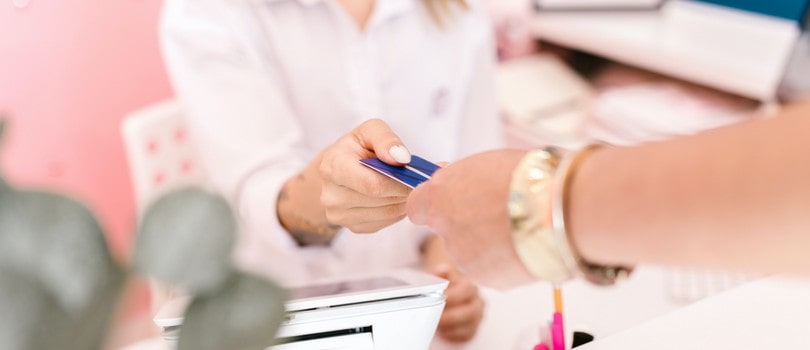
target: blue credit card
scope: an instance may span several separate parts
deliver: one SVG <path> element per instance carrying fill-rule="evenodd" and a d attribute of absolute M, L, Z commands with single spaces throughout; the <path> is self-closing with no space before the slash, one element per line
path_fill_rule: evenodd
<path fill-rule="evenodd" d="M 387 164 L 376 158 L 368 158 L 359 160 L 362 164 L 411 188 L 414 188 L 431 177 L 434 172 L 441 167 L 420 157 L 412 155 L 410 163 L 404 166 L 395 166 Z"/>

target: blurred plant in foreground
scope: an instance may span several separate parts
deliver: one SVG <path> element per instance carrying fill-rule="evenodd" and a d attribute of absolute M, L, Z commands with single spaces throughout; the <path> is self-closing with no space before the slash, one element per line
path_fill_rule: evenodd
<path fill-rule="evenodd" d="M 127 279 L 137 272 L 151 277 L 167 285 L 179 286 L 193 296 L 179 333 L 178 350 L 245 350 L 264 349 L 273 344 L 276 332 L 284 317 L 285 291 L 270 281 L 237 271 L 232 267 L 230 258 L 237 230 L 236 221 L 226 201 L 219 196 L 198 188 L 186 188 L 173 191 L 156 200 L 145 212 L 138 229 L 132 269 L 120 266 L 111 256 L 102 230 L 92 212 L 82 204 L 63 195 L 46 191 L 14 188 L 0 176 L 0 349 L 15 350 L 65 349 L 70 350 L 101 349 Z M 0 143 L 7 124 L 0 115 Z"/>

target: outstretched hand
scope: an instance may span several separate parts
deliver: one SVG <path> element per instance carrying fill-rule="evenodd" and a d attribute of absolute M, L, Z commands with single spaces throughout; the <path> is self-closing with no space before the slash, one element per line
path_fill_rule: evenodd
<path fill-rule="evenodd" d="M 463 273 L 479 283 L 497 288 L 506 288 L 535 281 L 522 264 L 513 245 L 507 204 L 512 171 L 526 152 L 522 150 L 499 150 L 477 154 L 448 165 L 434 173 L 430 180 L 418 186 L 410 195 L 407 205 L 407 213 L 412 222 L 429 226 L 436 233 L 443 237 L 449 255 Z"/>
<path fill-rule="evenodd" d="M 401 165 L 410 162 L 410 154 L 404 144 L 385 122 L 379 119 L 372 119 L 363 123 L 328 147 L 322 154 L 319 167 L 322 183 L 320 199 L 325 211 L 326 217 L 330 224 L 343 226 L 357 233 L 372 233 L 399 221 L 405 217 L 406 202 L 410 189 L 363 166 L 358 160 L 374 156 L 391 165 Z"/>

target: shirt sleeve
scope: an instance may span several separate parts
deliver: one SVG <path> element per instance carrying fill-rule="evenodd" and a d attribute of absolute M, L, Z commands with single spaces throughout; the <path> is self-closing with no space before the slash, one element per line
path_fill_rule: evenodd
<path fill-rule="evenodd" d="M 177 97 L 184 106 L 190 130 L 200 151 L 201 160 L 213 185 L 229 199 L 240 218 L 242 247 L 270 248 L 292 259 L 296 255 L 297 245 L 279 223 L 276 213 L 276 198 L 285 181 L 304 168 L 306 157 L 295 151 L 302 148 L 302 129 L 294 114 L 281 81 L 280 72 L 266 52 L 259 53 L 262 48 L 250 42 L 253 35 L 248 9 L 242 9 L 226 1 L 198 0 L 168 0 L 164 6 L 160 32 L 162 51 Z"/>

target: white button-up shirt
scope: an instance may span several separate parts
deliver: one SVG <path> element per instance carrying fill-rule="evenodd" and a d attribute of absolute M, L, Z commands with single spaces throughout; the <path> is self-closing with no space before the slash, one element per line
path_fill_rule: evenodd
<path fill-rule="evenodd" d="M 316 154 L 364 120 L 374 117 L 385 119 L 413 153 L 434 161 L 452 161 L 462 156 L 501 145 L 501 130 L 495 107 L 492 75 L 494 52 L 488 20 L 474 1 L 469 11 L 455 10 L 442 27 L 436 26 L 421 0 L 378 0 L 366 28 L 362 31 L 337 2 L 325 0 L 166 0 L 161 32 L 164 55 L 177 95 L 186 108 L 190 125 L 212 183 L 231 200 L 241 219 L 242 231 L 236 259 L 243 268 L 289 282 L 349 273 L 369 272 L 417 264 L 425 233 L 405 220 L 373 235 L 358 235 L 341 231 L 329 247 L 298 247 L 278 222 L 275 205 L 278 193 L 285 181 L 299 173 Z"/>

